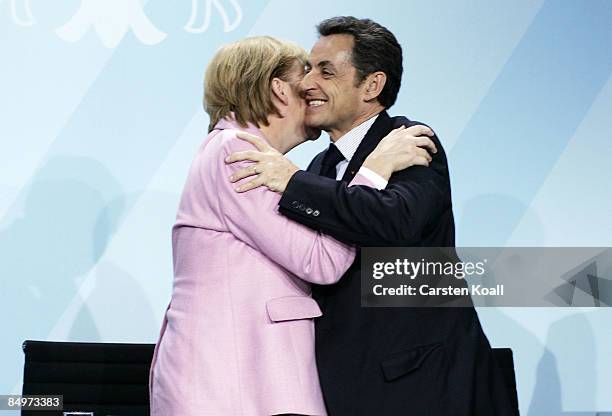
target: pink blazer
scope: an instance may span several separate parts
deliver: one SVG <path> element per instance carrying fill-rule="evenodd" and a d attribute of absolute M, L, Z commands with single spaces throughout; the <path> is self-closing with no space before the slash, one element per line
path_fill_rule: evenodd
<path fill-rule="evenodd" d="M 320 284 L 335 284 L 352 263 L 355 253 L 353 248 L 289 220 L 277 212 L 278 194 L 261 187 L 243 194 L 236 193 L 228 177 L 247 162 L 229 165 L 223 161 L 230 153 L 253 148 L 249 143 L 235 137 L 236 130 L 244 130 L 263 137 L 261 131 L 251 125 L 245 130 L 230 120 L 221 120 L 203 143 L 190 169 L 172 232 L 174 276 L 171 300 L 167 308 L 152 362 L 150 377 L 151 416 L 211 415 L 216 416 L 264 416 L 286 413 L 326 415 L 315 362 L 313 318 L 322 315 L 318 305 L 310 296 L 309 282 Z M 358 174 L 352 184 L 372 185 L 365 177 Z"/>

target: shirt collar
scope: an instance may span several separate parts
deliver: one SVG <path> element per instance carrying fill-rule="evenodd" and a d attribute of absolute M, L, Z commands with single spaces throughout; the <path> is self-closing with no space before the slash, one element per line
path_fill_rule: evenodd
<path fill-rule="evenodd" d="M 264 136 L 259 127 L 252 123 L 248 121 L 246 126 L 242 126 L 236 121 L 235 112 L 231 112 L 225 117 L 220 119 L 217 124 L 212 128 L 218 130 L 223 130 L 227 129 L 244 131 L 252 134 L 258 136 L 263 139 L 267 142 L 268 141 Z"/>
<path fill-rule="evenodd" d="M 368 131 L 374 123 L 378 116 L 378 114 L 374 116 L 358 125 L 334 142 L 335 145 L 347 161 L 351 161 L 351 160 Z"/>

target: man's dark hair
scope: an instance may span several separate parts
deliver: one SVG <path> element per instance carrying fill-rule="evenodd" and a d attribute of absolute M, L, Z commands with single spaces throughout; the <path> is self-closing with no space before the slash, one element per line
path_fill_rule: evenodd
<path fill-rule="evenodd" d="M 395 102 L 400 88 L 403 69 L 402 62 L 402 49 L 394 35 L 385 27 L 369 19 L 360 19 L 350 16 L 339 16 L 324 20 L 317 27 L 318 33 L 322 36 L 328 36 L 336 34 L 348 34 L 353 36 L 354 42 L 352 53 L 352 62 L 357 71 L 357 85 L 361 84 L 369 74 L 378 71 L 384 72 L 387 77 L 385 85 L 377 99 L 385 108 L 391 107 Z"/>

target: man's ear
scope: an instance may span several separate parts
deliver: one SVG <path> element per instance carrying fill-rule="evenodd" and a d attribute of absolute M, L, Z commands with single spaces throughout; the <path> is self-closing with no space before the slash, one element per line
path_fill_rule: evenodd
<path fill-rule="evenodd" d="M 376 99 L 382 91 L 386 83 L 386 75 L 383 71 L 378 71 L 368 75 L 364 81 L 364 87 L 365 85 L 364 94 L 364 101 L 370 101 Z"/>
<path fill-rule="evenodd" d="M 287 107 L 289 103 L 288 90 L 287 91 L 288 86 L 287 83 L 278 78 L 273 78 L 271 83 L 272 89 L 272 98 L 281 116 L 285 116 Z"/>

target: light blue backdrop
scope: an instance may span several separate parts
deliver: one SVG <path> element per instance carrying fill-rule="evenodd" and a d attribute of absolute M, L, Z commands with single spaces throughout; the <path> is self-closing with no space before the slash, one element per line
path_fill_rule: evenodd
<path fill-rule="evenodd" d="M 390 111 L 432 124 L 445 146 L 450 159 L 459 246 L 612 246 L 610 179 L 612 175 L 612 7 L 607 0 L 453 1 L 357 1 L 137 0 L 0 0 L 0 141 L 0 259 L 0 395 L 20 391 L 23 361 L 20 344 L 25 339 L 125 342 L 155 342 L 172 281 L 170 231 L 188 166 L 205 134 L 208 119 L 201 109 L 202 77 L 207 62 L 221 44 L 249 35 L 269 34 L 296 41 L 309 49 L 315 40 L 315 23 L 339 13 L 372 18 L 392 29 L 405 50 L 405 75 L 399 101 Z M 493 345 L 514 348 L 522 415 L 537 416 L 612 410 L 612 310 L 527 309 L 480 309 L 483 325 Z M 326 137 L 289 153 L 302 168 L 327 141 Z"/>

